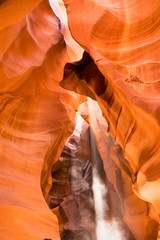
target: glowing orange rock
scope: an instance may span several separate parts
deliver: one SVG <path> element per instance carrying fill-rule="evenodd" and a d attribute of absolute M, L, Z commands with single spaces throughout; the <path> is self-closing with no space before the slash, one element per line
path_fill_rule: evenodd
<path fill-rule="evenodd" d="M 112 152 L 112 168 L 105 171 L 114 184 L 116 177 L 111 176 L 111 172 L 120 171 L 122 175 L 118 178 L 123 185 L 123 193 L 121 197 L 126 210 L 124 220 L 133 233 L 136 240 L 144 237 L 152 240 L 157 238 L 157 224 L 159 224 L 160 204 L 160 126 L 160 105 L 159 64 L 160 60 L 159 49 L 159 19 L 160 4 L 159 0 L 152 1 L 148 0 L 88 0 L 64 0 L 67 11 L 70 33 L 64 16 L 61 11 L 57 1 L 38 0 L 34 1 L 26 0 L 21 3 L 17 0 L 2 1 L 0 3 L 0 126 L 0 154 L 1 158 L 0 181 L 0 211 L 2 231 L 0 231 L 0 238 L 5 240 L 14 239 L 21 240 L 49 238 L 59 239 L 59 232 L 56 218 L 49 209 L 44 199 L 47 199 L 51 184 L 51 168 L 60 155 L 66 140 L 74 129 L 75 113 L 79 104 L 84 98 L 60 88 L 59 83 L 62 78 L 64 65 L 68 62 L 72 62 L 78 59 L 82 49 L 71 39 L 71 33 L 74 38 L 90 55 L 85 53 L 82 61 L 65 65 L 64 79 L 61 84 L 65 88 L 97 100 L 108 123 L 110 132 L 122 148 L 125 159 L 123 159 L 131 175 L 130 178 L 118 164 L 117 155 Z M 136 207 L 136 220 L 140 229 L 135 228 L 132 220 L 134 203 Z M 103 158 L 103 143 L 98 140 L 100 152 Z M 115 184 L 118 194 L 121 194 L 120 188 Z M 125 198 L 129 190 L 131 198 Z M 65 14 L 64 6 L 61 7 Z"/>
<path fill-rule="evenodd" d="M 41 240 L 45 238 L 59 240 L 59 232 L 57 218 L 49 209 L 44 199 L 43 194 L 47 197 L 51 185 L 50 178 L 51 169 L 53 164 L 58 158 L 62 150 L 67 137 L 71 134 L 74 128 L 75 111 L 79 102 L 79 97 L 62 89 L 59 84 L 63 74 L 63 67 L 67 61 L 75 60 L 77 50 L 74 55 L 65 41 L 60 29 L 61 22 L 54 13 L 47 1 L 42 1 L 38 6 L 39 1 L 25 1 L 19 5 L 19 1 L 5 1 L 0 7 L 2 16 L 1 21 L 4 27 L 0 35 L 0 44 L 1 48 L 0 53 L 1 58 L 0 67 L 0 100 L 1 104 L 0 125 L 0 154 L 1 158 L 0 181 L 0 190 L 1 194 L 0 205 L 1 226 L 0 239 L 7 240 L 11 238 L 19 240 L 28 240 L 30 239 Z M 68 37 L 68 44 L 74 45 L 72 39 Z M 29 11 L 38 5 L 32 12 Z M 15 23 L 15 25 L 10 26 L 8 25 Z M 41 188 L 42 183 L 43 195 Z"/>
<path fill-rule="evenodd" d="M 153 114 L 159 122 L 160 120 L 160 111 L 159 104 L 160 100 L 159 73 L 159 68 L 160 56 L 158 53 L 158 47 L 160 39 L 159 34 L 159 19 L 160 4 L 159 0 L 154 1 L 154 3 L 149 0 L 138 1 L 136 0 L 127 1 L 121 0 L 111 0 L 71 1 L 64 0 L 67 11 L 69 24 L 72 35 L 81 46 L 87 51 L 88 51 L 103 75 L 107 78 L 111 79 L 114 84 L 126 95 L 129 100 L 146 111 Z"/>
<path fill-rule="evenodd" d="M 109 0 L 105 1 L 100 1 L 96 0 L 76 2 L 65 0 L 68 15 L 69 25 L 73 36 L 76 40 L 92 57 L 96 65 L 95 65 L 88 59 L 88 64 L 85 56 L 80 66 L 67 66 L 64 77 L 65 81 L 61 84 L 66 88 L 70 89 L 97 100 L 101 108 L 103 113 L 109 124 L 109 130 L 123 149 L 124 155 L 134 173 L 136 180 L 132 187 L 134 192 L 142 199 L 153 204 L 156 208 L 156 212 L 151 207 L 150 216 L 158 222 L 160 207 L 160 195 L 158 191 L 160 182 L 160 176 L 159 172 L 160 166 L 159 155 L 160 141 L 159 136 L 160 132 L 159 123 L 160 119 L 159 70 L 159 64 L 160 58 L 158 53 L 159 37 L 159 17 L 160 5 L 159 1 L 152 2 L 148 0 L 140 1 L 134 0 L 130 1 L 118 0 L 113 1 Z M 70 77 L 76 81 L 69 84 Z"/>
<path fill-rule="evenodd" d="M 64 77 L 61 83 L 63 87 L 70 90 L 72 89 L 76 92 L 91 97 L 98 102 L 102 110 L 102 112 L 109 125 L 109 131 L 122 148 L 125 157 L 128 161 L 128 166 L 132 171 L 135 178 L 132 187 L 135 194 L 142 199 L 153 204 L 156 208 L 157 214 L 160 210 L 159 201 L 160 196 L 158 192 L 159 184 L 159 175 L 160 163 L 159 159 L 160 139 L 160 129 L 158 124 L 153 117 L 143 110 L 131 103 L 117 87 L 113 84 L 111 80 L 104 77 L 99 70 L 88 54 L 85 52 L 81 61 L 70 64 L 66 64 L 64 73 Z M 146 223 L 143 221 L 144 226 L 142 228 L 146 230 L 145 236 L 149 239 L 157 237 L 145 229 Z M 155 210 L 151 209 L 150 217 L 158 222 L 158 214 L 154 216 Z M 137 240 L 140 236 L 135 234 Z M 152 232 L 155 232 L 154 227 Z"/>

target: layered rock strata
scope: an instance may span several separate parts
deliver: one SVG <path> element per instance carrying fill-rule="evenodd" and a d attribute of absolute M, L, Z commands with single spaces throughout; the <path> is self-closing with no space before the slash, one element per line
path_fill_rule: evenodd
<path fill-rule="evenodd" d="M 84 53 L 83 58 L 78 62 L 70 64 L 66 64 L 64 73 L 64 77 L 60 85 L 67 89 L 72 90 L 78 93 L 88 96 L 97 101 L 102 110 L 102 112 L 109 125 L 108 130 L 120 145 L 122 149 L 125 159 L 127 160 L 125 164 L 130 173 L 132 189 L 137 196 L 135 200 L 131 200 L 136 204 L 139 198 L 149 203 L 150 207 L 145 209 L 144 219 L 142 223 L 144 231 L 142 234 L 145 238 L 152 239 L 157 237 L 158 227 L 155 225 L 159 223 L 159 195 L 158 191 L 159 181 L 159 175 L 160 163 L 158 159 L 159 153 L 159 134 L 160 128 L 153 116 L 131 103 L 121 91 L 121 90 L 114 85 L 111 80 L 104 77 L 88 53 Z M 145 225 L 152 226 L 152 232 L 148 231 L 148 227 Z M 136 239 L 141 239 L 140 235 L 135 233 Z M 139 203 L 138 207 L 140 212 L 141 208 Z M 152 141 L 148 142 L 150 138 Z M 151 191 L 152 195 L 148 193 Z M 146 123 L 144 126 L 144 120 Z M 147 215 L 148 211 L 150 215 Z"/>
<path fill-rule="evenodd" d="M 106 201 L 111 209 L 106 214 L 106 219 L 119 218 L 122 223 L 121 228 L 128 234 L 127 239 L 159 239 L 158 234 L 160 207 L 160 129 L 159 60 L 159 19 L 160 4 L 159 0 L 152 1 L 148 0 L 139 1 L 135 0 L 64 0 L 67 12 L 67 17 L 62 1 L 35 0 L 37 1 L 24 0 L 22 3 L 17 0 L 2 1 L 0 3 L 0 149 L 1 162 L 0 177 L 0 214 L 1 224 L 0 239 L 5 240 L 15 239 L 24 240 L 60 239 L 57 217 L 49 210 L 45 200 L 49 202 L 51 210 L 58 216 L 61 238 L 69 238 L 86 236 L 87 231 L 91 233 L 94 239 L 93 225 L 86 224 L 82 209 L 87 204 L 93 208 L 86 198 L 87 193 L 79 187 L 84 179 L 90 181 L 91 162 L 81 164 L 82 156 L 86 157 L 86 150 L 83 145 L 78 151 L 79 155 L 73 157 L 76 147 L 73 143 L 65 143 L 74 130 L 76 112 L 80 103 L 89 97 L 97 101 L 108 124 L 108 128 L 102 120 L 97 121 L 98 110 L 89 112 L 88 116 L 82 114 L 92 127 L 99 152 L 102 158 L 107 179 L 108 196 Z M 63 76 L 64 69 L 64 77 L 61 85 L 72 92 L 63 89 L 58 85 Z M 74 62 L 79 59 L 82 52 L 80 46 L 86 51 L 79 62 Z M 74 212 L 70 211 L 70 206 L 74 206 Z M 71 33 L 76 41 L 72 40 Z M 69 29 L 67 24 L 68 16 Z"/>
<path fill-rule="evenodd" d="M 1 3 L 0 8 L 1 19 L 0 46 L 0 136 L 0 196 L 0 214 L 1 224 L 0 239 L 5 240 L 15 239 L 18 240 L 29 240 L 27 239 L 41 240 L 45 238 L 57 240 L 60 239 L 57 218 L 49 209 L 44 199 L 44 195 L 47 200 L 48 193 L 51 186 L 51 177 L 50 175 L 53 163 L 59 158 L 65 142 L 74 129 L 75 111 L 79 103 L 79 97 L 72 93 L 68 93 L 59 86 L 59 82 L 63 75 L 63 69 L 66 62 L 76 59 L 78 47 L 74 50 L 74 42 L 71 37 L 67 34 L 67 44 L 62 32 L 68 27 L 57 16 L 60 10 L 57 6 L 55 7 L 56 15 L 50 6 L 48 1 L 44 0 L 39 4 L 40 1 L 24 1 L 20 3 L 17 1 L 5 1 Z M 41 186 L 42 184 L 43 194 L 42 193 Z"/>

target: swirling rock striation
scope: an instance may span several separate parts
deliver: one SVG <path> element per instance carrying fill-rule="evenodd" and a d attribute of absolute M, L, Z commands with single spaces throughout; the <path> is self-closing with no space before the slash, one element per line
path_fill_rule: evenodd
<path fill-rule="evenodd" d="M 123 151 L 124 156 L 127 160 L 127 167 L 129 167 L 131 178 L 130 189 L 132 183 L 132 191 L 140 198 L 147 202 L 152 203 L 152 206 L 150 210 L 150 219 L 144 215 L 144 217 L 148 223 L 144 222 L 142 223 L 144 231 L 143 236 L 149 239 L 156 239 L 158 230 L 155 223 L 153 225 L 151 234 L 146 225 L 147 223 L 151 227 L 153 221 L 159 222 L 158 215 L 160 210 L 159 201 L 159 195 L 158 191 L 159 185 L 159 171 L 160 167 L 159 156 L 159 135 L 160 129 L 158 124 L 152 116 L 129 101 L 119 88 L 116 87 L 111 80 L 104 77 L 101 73 L 96 65 L 87 53 L 84 53 L 83 58 L 78 62 L 70 64 L 66 64 L 64 73 L 64 77 L 61 83 L 63 87 L 81 94 L 91 97 L 98 102 L 102 110 L 102 112 L 109 125 L 109 130 L 108 130 L 120 145 Z M 137 240 L 142 237 L 135 234 Z M 136 204 L 137 199 L 131 201 Z M 140 205 L 139 203 L 138 207 L 141 212 Z M 144 212 L 148 212 L 147 208 Z M 146 124 L 144 126 L 144 120 Z M 154 208 L 154 207 L 156 207 L 156 212 Z"/>
<path fill-rule="evenodd" d="M 74 129 L 75 111 L 79 103 L 79 97 L 62 89 L 59 84 L 63 74 L 63 68 L 66 62 L 75 59 L 77 55 L 78 47 L 71 51 L 70 48 L 74 41 L 68 37 L 66 43 L 60 28 L 62 22 L 55 14 L 50 6 L 48 1 L 44 0 L 39 4 L 40 1 L 24 1 L 19 4 L 19 1 L 5 1 L 0 5 L 0 9 L 2 29 L 0 35 L 0 54 L 1 58 L 0 65 L 0 129 L 0 154 L 1 158 L 0 181 L 0 208 L 1 224 L 0 239 L 5 240 L 15 239 L 18 240 L 26 240 L 30 239 L 41 240 L 45 238 L 58 240 L 60 239 L 57 218 L 49 209 L 42 194 L 41 185 L 46 199 L 51 185 L 51 177 L 50 175 L 53 163 L 59 158 L 65 142 Z M 56 13 L 61 10 L 56 7 Z"/>
<path fill-rule="evenodd" d="M 0 239 L 5 240 L 15 239 L 20 240 L 37 239 L 60 239 L 57 219 L 49 209 L 45 201 L 48 201 L 52 210 L 58 217 L 60 229 L 63 239 L 68 234 L 71 239 L 75 230 L 76 239 L 80 233 L 81 240 L 83 235 L 87 231 L 94 233 L 93 229 L 94 223 L 89 226 L 85 222 L 86 212 L 81 211 L 87 202 L 85 192 L 80 188 L 85 176 L 90 183 L 91 162 L 82 164 L 82 157 L 87 158 L 89 154 L 86 145 L 80 144 L 77 157 L 70 158 L 75 149 L 72 143 L 65 143 L 74 130 L 76 113 L 79 104 L 88 97 L 97 101 L 108 124 L 108 130 L 112 137 L 108 134 L 106 125 L 102 127 L 102 121 L 97 127 L 96 118 L 98 111 L 89 113 L 89 117 L 83 116 L 88 122 L 91 115 L 93 119 L 92 127 L 100 154 L 104 164 L 104 169 L 108 180 L 110 212 L 111 217 L 117 215 L 122 221 L 122 225 L 131 231 L 129 238 L 142 239 L 156 239 L 158 234 L 160 207 L 160 196 L 159 192 L 160 184 L 160 117 L 159 40 L 160 4 L 159 0 L 152 1 L 148 0 L 76 0 L 64 0 L 68 17 L 69 29 L 63 4 L 59 5 L 57 1 L 39 0 L 34 1 L 26 0 L 22 2 L 10 0 L 11 1 L 0 1 L 0 146 L 1 165 L 0 174 L 0 214 L 1 224 Z M 64 68 L 64 77 L 61 85 L 72 92 L 63 89 L 58 85 L 63 76 Z M 83 58 L 77 62 L 82 52 L 80 46 L 85 50 Z M 115 210 L 116 202 L 120 203 L 119 207 Z M 87 230 L 80 231 L 80 225 Z M 73 212 L 69 210 L 72 204 Z M 76 41 L 72 40 L 71 33 Z M 62 183 L 66 183 L 65 189 Z M 70 176 L 73 181 L 69 181 Z M 52 186 L 52 176 L 54 180 Z M 91 213 L 93 208 L 91 203 Z"/>

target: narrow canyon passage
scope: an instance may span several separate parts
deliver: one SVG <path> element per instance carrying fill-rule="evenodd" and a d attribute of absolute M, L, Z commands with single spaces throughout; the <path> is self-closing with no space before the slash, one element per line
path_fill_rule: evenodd
<path fill-rule="evenodd" d="M 160 0 L 153 0 L 43 0 L 2 0 L 0 4 L 0 222 L 0 240 L 136 240 L 160 240 L 160 103 Z"/>
<path fill-rule="evenodd" d="M 147 204 L 134 195 L 132 188 L 132 183 L 129 179 L 132 173 L 126 166 L 126 161 L 122 154 L 122 150 L 112 137 L 107 131 L 108 124 L 102 115 L 101 111 L 96 102 L 89 99 L 81 108 L 81 114 L 86 121 L 81 118 L 83 117 L 78 116 L 76 126 L 73 133 L 66 142 L 59 160 L 53 165 L 52 172 L 52 186 L 47 201 L 51 211 L 57 215 L 59 222 L 61 239 L 83 239 L 92 240 L 106 239 L 106 235 L 116 240 L 125 239 L 138 239 L 138 235 L 142 237 L 147 234 L 145 226 L 145 216 L 147 213 Z M 155 232 L 151 232 L 152 239 L 155 233 L 155 240 L 157 233 L 157 224 L 152 219 L 151 223 Z M 131 204 L 133 199 L 141 204 L 141 209 L 137 208 Z M 96 119 L 92 117 L 96 110 L 97 115 Z M 99 137 L 103 143 L 103 147 L 101 144 Z M 144 231 L 141 230 L 144 223 Z"/>

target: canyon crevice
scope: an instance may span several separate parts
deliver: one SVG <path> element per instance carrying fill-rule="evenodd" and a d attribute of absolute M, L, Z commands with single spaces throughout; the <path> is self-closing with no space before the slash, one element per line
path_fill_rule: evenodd
<path fill-rule="evenodd" d="M 0 240 L 42 240 L 46 239 L 59 240 L 108 240 L 159 240 L 160 192 L 160 63 L 159 47 L 160 5 L 159 0 L 152 1 L 146 0 L 139 1 L 135 0 L 62 0 L 11 1 L 0 1 L 0 181 L 0 215 L 1 223 Z"/>

